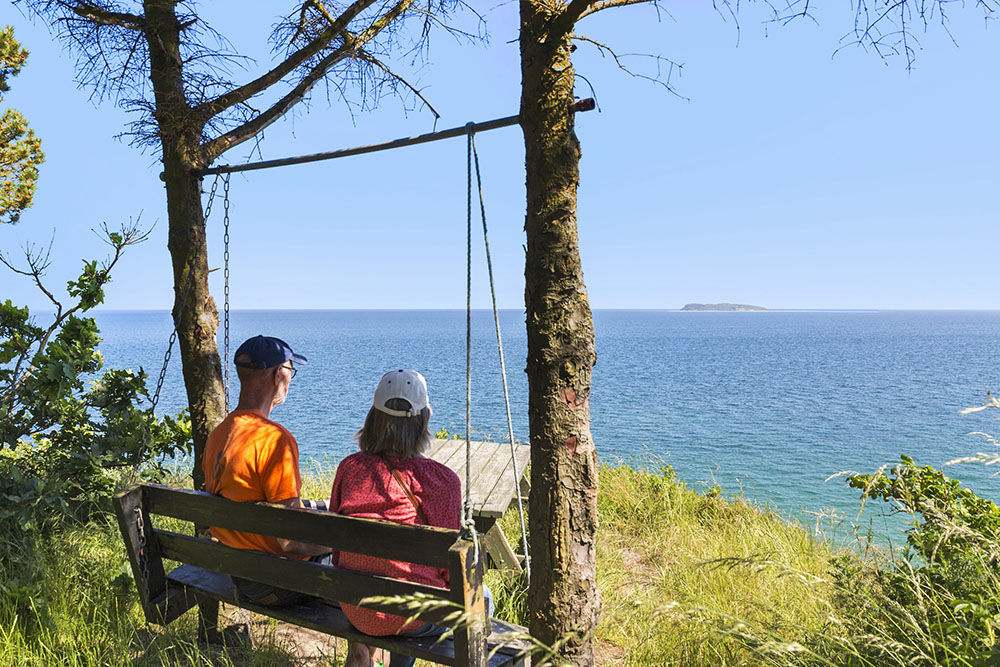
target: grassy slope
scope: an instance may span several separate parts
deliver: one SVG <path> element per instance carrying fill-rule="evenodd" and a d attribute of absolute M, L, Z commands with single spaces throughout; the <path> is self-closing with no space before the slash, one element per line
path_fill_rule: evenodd
<path fill-rule="evenodd" d="M 676 480 L 668 468 L 646 473 L 622 466 L 602 468 L 599 499 L 601 515 L 598 557 L 604 614 L 597 641 L 604 664 L 645 665 L 716 665 L 761 664 L 736 641 L 713 631 L 735 616 L 786 637 L 819 630 L 828 613 L 829 586 L 824 578 L 833 552 L 827 545 L 770 513 L 741 502 L 695 493 Z M 147 629 L 141 619 L 117 529 L 109 522 L 63 532 L 54 542 L 23 553 L 0 573 L 0 664 L 120 665 L 131 664 L 287 664 L 292 655 L 269 635 L 221 652 L 194 644 L 194 614 L 188 614 L 165 633 Z M 500 616 L 526 625 L 522 581 L 490 571 L 487 581 L 497 594 Z M 332 474 L 330 470 L 305 480 L 305 497 L 325 497 Z M 512 544 L 519 544 L 517 515 L 509 512 L 502 522 Z"/>

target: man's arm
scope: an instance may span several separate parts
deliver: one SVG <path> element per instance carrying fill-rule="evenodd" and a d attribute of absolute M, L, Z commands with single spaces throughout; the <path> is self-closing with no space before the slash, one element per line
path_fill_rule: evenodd
<path fill-rule="evenodd" d="M 277 538 L 277 542 L 282 549 L 288 552 L 309 557 L 327 554 L 331 552 L 331 548 L 311 544 Z M 278 501 L 278 503 L 292 508 L 300 508 L 305 507 L 299 497 Z"/>

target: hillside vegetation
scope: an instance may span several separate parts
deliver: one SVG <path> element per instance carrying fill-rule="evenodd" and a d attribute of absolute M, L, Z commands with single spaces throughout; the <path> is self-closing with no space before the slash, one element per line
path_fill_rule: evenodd
<path fill-rule="evenodd" d="M 977 498 L 937 472 L 905 460 L 896 469 L 852 481 L 868 498 L 884 497 L 917 511 L 908 554 L 846 551 L 769 511 L 738 499 L 725 499 L 716 487 L 702 493 L 687 488 L 669 467 L 652 460 L 601 468 L 599 578 L 604 612 L 597 639 L 602 665 L 997 665 L 1000 588 L 996 569 L 998 516 L 996 505 Z M 108 514 L 91 521 L 49 525 L 44 532 L 28 530 L 18 542 L 4 541 L 0 554 L 0 665 L 238 665 L 343 664 L 343 644 L 305 651 L 301 634 L 286 634 L 276 625 L 236 614 L 224 646 L 202 646 L 195 641 L 195 613 L 189 613 L 166 630 L 144 625 L 118 530 Z M 526 625 L 523 578 L 490 570 L 487 581 L 497 594 L 498 616 Z M 304 496 L 321 497 L 328 492 L 332 469 L 306 476 Z M 519 544 L 517 516 L 509 512 L 502 522 L 512 544 Z"/>

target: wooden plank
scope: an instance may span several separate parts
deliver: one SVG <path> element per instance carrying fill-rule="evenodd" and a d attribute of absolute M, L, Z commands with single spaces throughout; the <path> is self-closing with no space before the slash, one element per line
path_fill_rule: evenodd
<path fill-rule="evenodd" d="M 481 457 L 488 457 L 495 449 L 498 443 L 478 442 L 471 442 L 471 448 L 473 471 L 473 479 Z M 459 451 L 452 455 L 448 463 L 449 467 L 456 473 L 461 481 L 464 489 L 466 482 L 466 473 L 465 475 L 466 463 L 465 448 L 463 443 Z M 475 505 L 477 499 L 472 495 L 473 504 Z"/>
<path fill-rule="evenodd" d="M 496 507 L 504 502 L 492 498 L 494 490 L 498 488 L 498 480 L 505 475 L 513 475 L 510 464 L 511 460 L 509 444 L 498 443 L 488 460 L 478 460 L 476 464 L 479 468 L 478 474 L 473 484 L 472 491 L 472 497 L 475 501 L 475 511 L 479 514 L 484 514 L 497 517 L 502 516 L 503 511 L 496 513 Z"/>
<path fill-rule="evenodd" d="M 155 612 L 155 620 L 150 620 L 164 627 L 193 607 L 204 601 L 203 597 L 197 595 L 190 589 L 171 583 L 168 575 L 167 580 L 167 592 L 163 600 L 157 604 Z M 201 626 L 202 610 L 199 608 L 199 626 Z M 212 604 L 217 604 L 213 600 Z"/>
<path fill-rule="evenodd" d="M 487 516 L 500 517 L 510 507 L 516 496 L 517 483 L 524 487 L 523 482 L 527 479 L 525 475 L 530 459 L 530 447 L 525 445 L 516 445 L 515 450 L 518 474 L 522 479 L 514 481 L 508 445 L 506 447 L 506 469 L 496 476 L 494 486 L 489 492 L 486 500 L 479 509 L 479 513 Z M 526 500 L 527 493 L 522 492 L 522 497 Z"/>
<path fill-rule="evenodd" d="M 451 439 L 441 441 L 441 447 L 436 450 L 430 457 L 454 470 L 454 466 L 458 461 L 458 456 L 460 452 L 464 458 L 464 440 Z"/>
<path fill-rule="evenodd" d="M 160 613 L 156 605 L 163 601 L 167 593 L 166 580 L 159 548 L 157 542 L 153 537 L 153 526 L 143 500 L 143 488 L 133 487 L 114 496 L 113 505 L 121 533 L 123 537 L 146 621 L 155 622 Z"/>
<path fill-rule="evenodd" d="M 429 458 L 437 460 L 437 456 L 440 451 L 450 443 L 454 443 L 454 439 L 440 439 L 436 438 L 433 439 L 429 448 L 424 455 Z"/>
<path fill-rule="evenodd" d="M 483 592 L 483 578 L 485 554 L 478 561 L 474 560 L 474 546 L 467 542 L 454 545 L 449 552 L 451 565 L 449 569 L 452 601 L 466 612 L 464 620 L 453 629 L 455 647 L 456 663 L 457 667 L 486 667 L 488 663 L 488 650 L 486 644 L 486 637 L 489 633 L 489 620 L 486 616 L 485 603 Z"/>
<path fill-rule="evenodd" d="M 512 549 L 499 525 L 495 524 L 482 536 L 481 541 L 492 558 L 494 563 L 500 567 L 510 569 L 520 573 L 522 569 L 521 563 L 517 555 Z"/>
<path fill-rule="evenodd" d="M 444 569 L 448 568 L 447 551 L 459 537 L 459 532 L 435 527 L 403 524 L 387 521 L 344 516 L 320 510 L 295 509 L 269 503 L 240 503 L 201 492 L 148 484 L 142 486 L 150 513 L 236 530 L 266 535 L 326 546 L 339 550 L 410 562 Z"/>
<path fill-rule="evenodd" d="M 515 484 L 510 464 L 509 443 L 487 443 L 474 441 L 472 447 L 474 473 L 471 492 L 475 514 L 498 518 L 508 509 L 515 496 Z M 464 488 L 465 482 L 465 460 L 464 441 L 459 440 L 439 441 L 443 444 L 433 451 L 430 457 L 452 469 L 459 476 Z M 530 462 L 530 446 L 518 445 L 515 448 L 521 487 L 525 488 L 526 480 L 525 473 Z M 496 457 L 501 455 L 504 460 L 503 465 Z"/>
<path fill-rule="evenodd" d="M 389 578 L 363 574 L 310 562 L 279 557 L 255 551 L 234 549 L 210 540 L 156 529 L 155 534 L 164 557 L 185 563 L 309 595 L 355 604 L 374 596 L 410 596 L 418 594 L 443 600 L 450 600 L 449 590 Z M 445 624 L 448 615 L 455 610 L 447 608 L 422 612 L 419 617 L 426 622 Z M 404 604 L 384 603 L 363 605 L 391 613 L 410 616 Z"/>
<path fill-rule="evenodd" d="M 489 442 L 482 442 L 477 449 L 473 450 L 471 490 L 471 497 L 474 504 L 474 508 L 478 508 L 488 497 L 488 490 L 493 487 L 498 465 L 496 461 L 503 458 L 504 448 L 501 443 Z"/>
<path fill-rule="evenodd" d="M 490 632 L 487 638 L 487 643 L 491 651 L 501 655 L 508 656 L 511 661 L 511 665 L 515 667 L 519 665 L 530 667 L 531 662 L 530 653 L 533 647 L 527 628 L 491 618 L 490 623 Z M 489 665 L 493 666 L 492 660 Z"/>
<path fill-rule="evenodd" d="M 416 657 L 441 664 L 455 665 L 453 640 L 449 638 L 441 639 L 437 637 L 417 638 L 407 638 L 394 636 L 376 637 L 363 634 L 354 628 L 336 603 L 318 599 L 285 607 L 265 607 L 244 602 L 236 599 L 230 576 L 189 565 L 182 565 L 171 572 L 168 577 L 172 584 L 185 586 L 201 595 L 205 595 L 229 604 L 241 607 L 260 614 L 336 636 Z M 491 650 L 496 649 L 496 653 L 489 661 L 489 667 L 510 667 L 515 664 L 518 653 L 528 646 L 527 642 L 508 640 L 508 634 L 527 634 L 527 629 L 496 621 L 489 646 Z"/>

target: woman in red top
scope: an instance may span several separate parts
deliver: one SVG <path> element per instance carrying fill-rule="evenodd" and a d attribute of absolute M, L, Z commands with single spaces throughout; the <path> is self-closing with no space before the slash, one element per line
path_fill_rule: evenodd
<path fill-rule="evenodd" d="M 446 466 L 423 456 L 432 439 L 428 426 L 432 412 L 428 399 L 426 381 L 420 373 L 410 370 L 396 370 L 385 374 L 379 384 L 363 427 L 356 433 L 360 452 L 347 457 L 339 464 L 331 493 L 330 510 L 345 515 L 389 520 L 401 523 L 429 525 L 452 529 L 460 529 L 461 485 L 458 476 Z M 441 587 L 448 586 L 448 571 L 433 567 L 342 552 L 333 552 L 333 566 Z M 343 603 L 343 610 L 356 629 L 371 635 L 431 636 L 443 632 L 444 628 L 416 621 L 407 625 L 402 617 Z M 351 646 L 346 667 L 369 667 L 372 648 L 356 644 Z M 388 667 L 411 667 L 416 659 L 394 653 Z"/>

